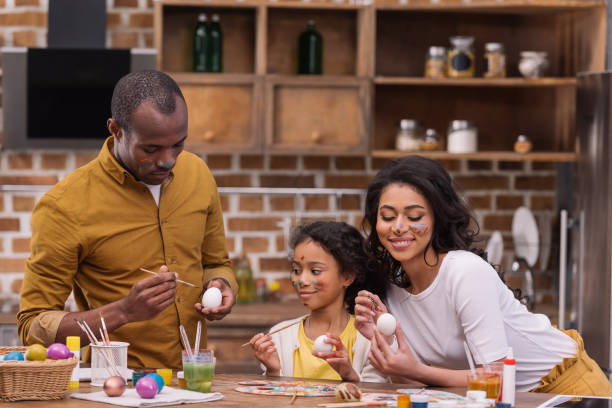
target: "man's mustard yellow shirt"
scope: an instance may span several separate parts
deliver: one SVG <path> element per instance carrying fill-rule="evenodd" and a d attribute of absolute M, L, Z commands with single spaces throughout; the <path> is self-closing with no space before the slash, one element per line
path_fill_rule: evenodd
<path fill-rule="evenodd" d="M 66 313 L 64 309 L 66 300 L 73 290 L 79 311 L 94 309 L 126 297 L 134 283 L 150 276 L 138 269 L 142 267 L 156 272 L 164 264 L 179 275 L 179 279 L 200 285 L 216 277 L 226 278 L 235 292 L 238 288 L 231 269 L 226 246 L 221 206 L 215 181 L 209 169 L 199 157 L 187 152 L 181 152 L 169 178 L 163 183 L 158 207 L 149 189 L 130 174 L 111 155 L 114 140 L 110 136 L 95 160 L 73 172 L 44 195 L 33 210 L 31 254 L 27 261 L 18 316 L 18 331 L 23 344 L 41 343 L 46 346 L 54 342 L 59 324 Z M 112 340 L 129 342 L 128 361 L 129 366 L 157 368 L 166 367 L 177 368 L 181 366 L 181 345 L 178 327 L 183 324 L 193 344 L 197 320 L 204 320 L 193 307 L 200 299 L 201 289 L 179 284 L 174 304 L 151 320 L 126 324 L 110 334 Z"/>

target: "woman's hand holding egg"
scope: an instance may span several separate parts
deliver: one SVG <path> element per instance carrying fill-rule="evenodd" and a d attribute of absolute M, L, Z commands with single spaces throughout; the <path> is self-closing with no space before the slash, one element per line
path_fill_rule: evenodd
<path fill-rule="evenodd" d="M 371 364 L 380 372 L 389 375 L 406 377 L 410 379 L 415 379 L 413 377 L 414 373 L 418 373 L 421 369 L 422 364 L 418 362 L 403 335 L 399 323 L 396 324 L 395 334 L 397 339 L 398 347 L 397 352 L 393 352 L 380 331 L 376 330 L 371 342 L 370 352 L 368 358 Z"/>
<path fill-rule="evenodd" d="M 342 380 L 346 381 L 359 382 L 360 378 L 353 368 L 349 356 L 347 349 L 346 349 L 338 336 L 330 333 L 326 333 L 328 334 L 320 336 L 315 340 L 314 346 L 313 355 L 323 359 L 341 376 Z M 320 351 L 325 348 L 329 351 Z M 317 342 L 319 342 L 319 347 L 317 347 Z M 331 350 L 335 346 L 335 351 Z"/>
<path fill-rule="evenodd" d="M 360 333 L 370 341 L 374 335 L 375 323 L 381 314 L 387 313 L 387 308 L 377 295 L 375 295 L 365 290 L 361 290 L 355 300 L 355 326 Z"/>

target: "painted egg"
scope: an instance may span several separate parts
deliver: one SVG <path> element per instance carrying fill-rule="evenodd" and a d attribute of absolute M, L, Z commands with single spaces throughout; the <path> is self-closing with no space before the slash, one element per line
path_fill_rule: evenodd
<path fill-rule="evenodd" d="M 5 361 L 13 360 L 14 361 L 23 361 L 24 359 L 24 357 L 22 353 L 15 351 L 13 351 L 6 354 L 3 359 Z"/>
<path fill-rule="evenodd" d="M 335 394 L 336 398 L 340 401 L 345 402 L 353 402 L 360 401 L 362 395 L 361 391 L 355 384 L 351 383 L 341 383 L 336 387 Z"/>
<path fill-rule="evenodd" d="M 222 295 L 219 289 L 215 287 L 211 287 L 204 292 L 202 299 L 202 305 L 206 308 L 212 309 L 217 307 L 221 305 L 222 301 Z"/>
<path fill-rule="evenodd" d="M 139 379 L 136 385 L 136 390 L 138 394 L 141 398 L 148 399 L 154 398 L 158 391 L 158 387 L 157 383 L 154 378 L 146 376 Z"/>
<path fill-rule="evenodd" d="M 147 374 L 146 377 L 152 377 L 156 382 L 158 386 L 158 393 L 161 392 L 164 386 L 164 381 L 162 377 L 162 376 L 157 373 L 149 373 L 151 374 Z"/>
<path fill-rule="evenodd" d="M 110 397 L 117 397 L 122 395 L 125 391 L 126 387 L 126 383 L 124 379 L 120 376 L 111 376 L 105 380 L 103 388 L 104 392 Z"/>
<path fill-rule="evenodd" d="M 396 320 L 393 315 L 388 313 L 384 313 L 379 316 L 377 320 L 377 327 L 379 331 L 383 334 L 387 336 L 394 334 L 396 327 Z"/>
<path fill-rule="evenodd" d="M 324 340 L 328 337 L 325 335 L 321 335 L 315 339 L 314 344 L 313 350 L 316 352 L 331 352 L 333 347 L 332 344 L 326 343 Z"/>

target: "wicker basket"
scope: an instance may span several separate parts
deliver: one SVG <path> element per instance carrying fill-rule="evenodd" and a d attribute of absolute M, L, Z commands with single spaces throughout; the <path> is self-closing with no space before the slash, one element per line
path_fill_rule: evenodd
<path fill-rule="evenodd" d="M 0 361 L 0 401 L 41 400 L 62 399 L 67 393 L 72 371 L 77 363 L 77 357 L 63 360 L 29 361 Z M 0 347 L 0 356 L 12 351 L 17 351 L 25 354 L 27 347 Z"/>

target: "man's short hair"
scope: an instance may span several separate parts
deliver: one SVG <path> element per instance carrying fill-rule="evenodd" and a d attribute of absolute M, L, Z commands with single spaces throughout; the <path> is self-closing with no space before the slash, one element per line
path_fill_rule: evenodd
<path fill-rule="evenodd" d="M 123 130 L 129 134 L 131 127 L 131 117 L 134 111 L 145 101 L 149 101 L 156 107 L 158 111 L 164 114 L 170 114 L 176 111 L 176 104 L 175 97 L 178 96 L 184 101 L 184 97 L 179 87 L 173 79 L 164 73 L 154 70 L 144 70 L 131 73 L 121 78 L 114 87 L 111 103 L 111 111 L 112 117 Z"/>

